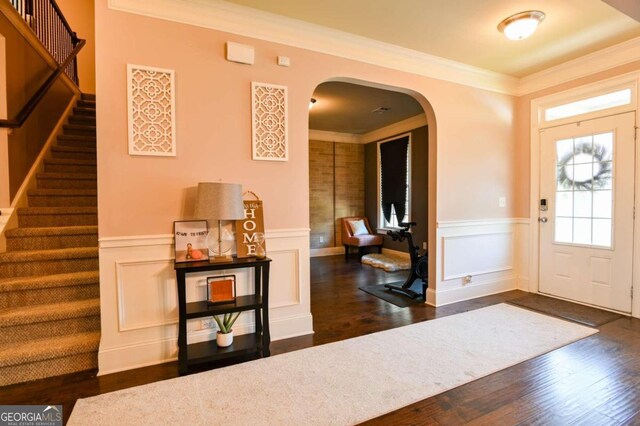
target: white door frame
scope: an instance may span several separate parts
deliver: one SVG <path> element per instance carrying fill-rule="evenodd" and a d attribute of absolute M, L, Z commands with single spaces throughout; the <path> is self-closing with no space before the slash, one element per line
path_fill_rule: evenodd
<path fill-rule="evenodd" d="M 628 74 L 571 89 L 543 97 L 532 99 L 530 113 L 530 216 L 529 239 L 529 292 L 538 293 L 539 289 L 539 211 L 538 207 L 539 199 L 540 165 L 540 140 L 539 129 L 595 118 L 607 116 L 615 113 L 628 112 L 636 112 L 636 133 L 640 124 L 640 111 L 638 97 L 638 87 L 640 83 L 640 72 L 634 72 Z M 554 105 L 558 105 L 570 102 L 578 98 L 594 96 L 621 86 L 632 87 L 632 100 L 630 105 L 618 107 L 548 123 L 543 122 L 543 109 Z M 640 271 L 640 215 L 634 223 L 633 291 L 634 295 L 632 303 L 632 316 L 640 318 L 640 279 L 636 271 Z M 640 174 L 640 149 L 636 149 L 636 174 L 635 197 L 640 202 L 640 186 L 638 182 Z"/>

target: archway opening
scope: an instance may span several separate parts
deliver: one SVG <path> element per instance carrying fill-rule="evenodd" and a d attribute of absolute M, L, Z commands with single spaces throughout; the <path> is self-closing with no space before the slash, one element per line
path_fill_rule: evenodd
<path fill-rule="evenodd" d="M 404 284 L 410 273 L 407 269 L 387 272 L 361 263 L 361 255 L 376 254 L 380 245 L 382 254 L 388 261 L 401 260 L 402 267 L 410 266 L 410 247 L 406 240 L 394 241 L 386 232 L 402 229 L 401 223 L 416 222 L 411 228 L 412 243 L 418 247 L 420 255 L 426 254 L 435 239 L 435 170 L 431 170 L 436 161 L 432 157 L 435 150 L 435 121 L 433 111 L 425 98 L 409 90 L 337 77 L 318 85 L 311 96 L 309 107 L 309 181 L 311 276 L 311 302 L 316 338 L 322 340 L 323 333 L 335 330 L 337 323 L 348 324 L 347 317 L 374 315 L 381 310 L 392 309 L 395 316 L 406 317 L 408 312 L 393 309 L 398 304 L 367 292 L 365 288 L 393 283 Z M 394 167 L 385 166 L 385 148 L 398 143 L 406 166 L 396 170 L 396 187 L 404 185 L 404 196 L 388 202 L 390 197 L 382 192 Z M 370 245 L 359 246 L 351 244 L 346 234 L 355 221 L 363 220 Z M 396 292 L 391 292 L 390 299 L 405 300 L 407 306 L 425 307 L 422 297 L 412 299 Z M 390 327 L 378 323 L 369 330 L 356 330 L 350 327 L 343 330 L 345 338 Z M 345 316 L 345 322 L 335 317 L 336 311 Z"/>

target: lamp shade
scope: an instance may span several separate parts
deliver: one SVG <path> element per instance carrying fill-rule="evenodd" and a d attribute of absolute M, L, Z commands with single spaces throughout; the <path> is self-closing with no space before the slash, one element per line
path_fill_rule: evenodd
<path fill-rule="evenodd" d="M 212 220 L 239 220 L 245 218 L 242 191 L 242 185 L 236 184 L 215 182 L 213 183 L 199 183 L 198 187 L 195 211 L 196 218 Z"/>

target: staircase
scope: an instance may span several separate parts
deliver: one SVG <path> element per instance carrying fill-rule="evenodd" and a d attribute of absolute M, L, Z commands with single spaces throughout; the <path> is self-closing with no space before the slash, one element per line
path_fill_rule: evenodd
<path fill-rule="evenodd" d="M 95 96 L 83 94 L 59 137 L 44 161 L 44 172 L 36 174 L 37 188 L 28 191 L 28 207 L 18 209 L 18 227 L 5 232 L 8 252 L 0 253 L 0 386 L 97 368 L 97 353 L 100 337 L 99 279 L 98 268 L 96 157 Z"/>

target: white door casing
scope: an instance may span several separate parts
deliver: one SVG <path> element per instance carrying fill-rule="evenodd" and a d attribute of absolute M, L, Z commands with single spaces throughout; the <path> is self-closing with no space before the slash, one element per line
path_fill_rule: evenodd
<path fill-rule="evenodd" d="M 548 219 L 546 223 L 540 223 L 539 246 L 539 292 L 627 313 L 631 313 L 631 292 L 632 286 L 634 209 L 635 113 L 625 113 L 541 130 L 540 135 L 540 199 L 547 199 L 548 211 L 539 211 L 539 217 Z"/>

